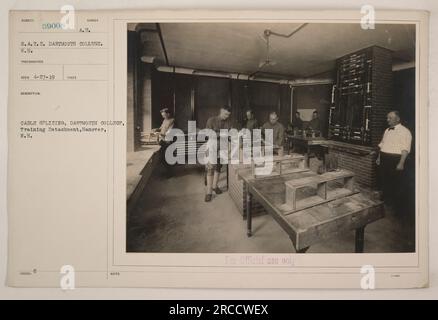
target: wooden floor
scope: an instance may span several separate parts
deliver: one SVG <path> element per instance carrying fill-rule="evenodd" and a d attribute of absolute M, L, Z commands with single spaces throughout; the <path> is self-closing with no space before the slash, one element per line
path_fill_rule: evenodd
<path fill-rule="evenodd" d="M 127 246 L 128 252 L 182 252 L 205 253 L 278 253 L 295 252 L 288 236 L 269 215 L 258 216 L 253 219 L 253 237 L 247 239 L 246 232 L 246 224 L 227 191 L 214 197 L 211 203 L 204 203 L 204 189 L 203 168 L 188 168 L 180 167 L 174 172 L 175 176 L 169 179 L 161 178 L 158 173 L 153 176 L 142 195 L 128 220 L 127 239 Z M 414 242 L 413 223 L 411 219 L 397 215 L 391 208 L 386 207 L 386 217 L 369 225 L 365 232 L 365 252 L 383 253 L 390 252 L 412 252 L 414 248 Z M 354 231 L 345 234 L 337 235 L 329 241 L 312 246 L 308 252 L 313 253 L 349 253 L 354 252 Z M 225 179 L 221 180 L 220 186 L 225 187 Z"/>

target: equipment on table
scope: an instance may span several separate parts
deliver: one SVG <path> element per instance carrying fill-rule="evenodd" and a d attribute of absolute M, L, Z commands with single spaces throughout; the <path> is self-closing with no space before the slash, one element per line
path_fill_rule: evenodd
<path fill-rule="evenodd" d="M 160 136 L 159 132 L 155 132 L 154 131 L 147 133 L 143 132 L 141 133 L 141 137 L 140 141 L 142 145 L 158 145 Z"/>
<path fill-rule="evenodd" d="M 252 171 L 253 177 L 257 179 L 294 173 L 308 171 L 307 160 L 305 156 L 297 154 L 293 154 L 289 155 L 279 156 L 274 156 L 270 159 L 263 161 L 258 162 L 253 160 L 252 164 Z M 262 168 L 272 168 L 272 172 L 263 172 Z"/>

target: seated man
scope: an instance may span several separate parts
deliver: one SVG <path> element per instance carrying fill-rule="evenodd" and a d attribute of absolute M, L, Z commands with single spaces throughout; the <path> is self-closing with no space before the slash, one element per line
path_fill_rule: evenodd
<path fill-rule="evenodd" d="M 278 155 L 282 155 L 283 153 L 284 136 L 285 130 L 284 126 L 279 122 L 279 118 L 276 112 L 271 112 L 269 116 L 269 121 L 268 121 L 262 126 L 263 134 L 267 128 L 268 129 L 273 130 L 273 146 L 274 150 L 277 149 L 278 153 Z"/>
<path fill-rule="evenodd" d="M 312 119 L 309 123 L 307 127 L 307 129 L 309 129 L 319 133 L 321 129 L 319 115 L 318 111 L 315 110 L 312 115 Z"/>
<path fill-rule="evenodd" d="M 247 110 L 246 113 L 246 118 L 247 120 L 245 124 L 245 128 L 251 130 L 258 129 L 259 127 L 259 125 L 257 120 L 255 117 L 254 111 L 252 110 Z"/>
<path fill-rule="evenodd" d="M 292 124 L 293 129 L 303 130 L 303 120 L 301 119 L 300 112 L 297 111 L 295 114 L 295 117 Z"/>

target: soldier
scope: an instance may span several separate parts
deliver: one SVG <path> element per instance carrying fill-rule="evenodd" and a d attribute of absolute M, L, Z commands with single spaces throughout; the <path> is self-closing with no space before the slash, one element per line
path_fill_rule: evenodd
<path fill-rule="evenodd" d="M 218 155 L 216 163 L 206 163 L 206 173 L 207 175 L 206 179 L 207 184 L 206 189 L 205 202 L 210 202 L 212 199 L 212 193 L 213 191 L 218 195 L 222 193 L 222 192 L 218 186 L 219 176 L 221 171 L 222 165 L 220 162 L 219 153 L 218 149 Z M 231 114 L 231 109 L 227 106 L 221 107 L 218 115 L 209 118 L 206 125 L 206 128 L 215 131 L 218 136 L 221 129 L 230 129 L 231 127 L 230 119 L 229 118 Z M 219 148 L 219 142 L 218 145 Z"/>

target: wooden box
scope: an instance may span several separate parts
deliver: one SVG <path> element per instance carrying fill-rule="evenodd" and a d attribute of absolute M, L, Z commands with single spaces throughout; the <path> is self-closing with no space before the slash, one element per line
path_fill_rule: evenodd
<path fill-rule="evenodd" d="M 286 194 L 285 196 L 286 204 L 291 210 L 296 211 L 311 207 L 329 201 L 351 195 L 355 193 L 354 182 L 354 175 L 351 171 L 345 170 L 339 170 L 337 171 L 329 172 L 319 175 L 298 179 L 290 180 L 285 182 L 286 188 Z"/>

